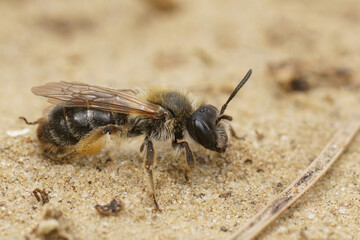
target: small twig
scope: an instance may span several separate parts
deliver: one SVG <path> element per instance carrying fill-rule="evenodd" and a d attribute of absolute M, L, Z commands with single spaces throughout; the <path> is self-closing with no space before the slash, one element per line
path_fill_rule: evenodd
<path fill-rule="evenodd" d="M 276 198 L 276 199 L 266 206 L 257 214 L 252 218 L 241 229 L 230 236 L 229 240 L 241 239 L 242 240 L 254 238 L 256 236 L 272 222 L 284 211 L 288 208 L 318 181 L 320 177 L 324 175 L 329 168 L 345 149 L 360 129 L 360 112 L 358 112 L 351 119 L 346 126 L 339 130 L 329 142 L 318 156 L 303 172 L 298 178 L 281 193 Z"/>

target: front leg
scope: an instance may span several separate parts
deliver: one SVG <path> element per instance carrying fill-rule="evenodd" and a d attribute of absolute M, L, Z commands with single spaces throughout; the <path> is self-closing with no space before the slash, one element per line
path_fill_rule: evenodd
<path fill-rule="evenodd" d="M 144 152 L 142 151 L 145 150 L 144 159 L 144 169 L 145 169 L 149 180 L 150 190 L 151 191 L 150 194 L 152 195 L 155 206 L 157 210 L 160 210 L 159 206 L 156 199 L 155 192 L 155 188 L 153 174 L 153 168 L 155 165 L 155 152 L 153 147 L 153 143 L 148 139 L 146 138 L 140 148 L 140 152 Z"/>
<path fill-rule="evenodd" d="M 176 139 L 172 142 L 172 147 L 175 149 L 184 148 L 185 150 L 186 157 L 188 168 L 186 172 L 185 173 L 185 178 L 187 181 L 189 180 L 188 173 L 189 172 L 195 167 L 195 163 L 193 153 L 188 144 L 186 141 L 178 143 Z"/>

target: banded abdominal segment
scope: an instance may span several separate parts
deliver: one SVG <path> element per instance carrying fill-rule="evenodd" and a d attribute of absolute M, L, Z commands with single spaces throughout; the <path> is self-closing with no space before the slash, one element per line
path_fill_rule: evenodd
<path fill-rule="evenodd" d="M 115 113 L 104 111 L 89 109 L 78 107 L 72 107 L 56 106 L 49 112 L 48 116 L 39 120 L 39 125 L 37 131 L 38 140 L 43 144 L 44 151 L 56 154 L 59 153 L 65 154 L 68 149 L 75 146 L 85 138 L 99 129 L 109 125 L 120 126 L 127 124 L 127 115 L 125 114 Z"/>

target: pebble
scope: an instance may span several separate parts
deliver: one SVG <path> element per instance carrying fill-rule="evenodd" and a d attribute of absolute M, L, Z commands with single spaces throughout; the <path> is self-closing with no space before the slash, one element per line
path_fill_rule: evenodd
<path fill-rule="evenodd" d="M 12 137 L 17 137 L 23 135 L 24 135 L 30 131 L 30 129 L 28 128 L 24 128 L 26 129 L 16 130 L 9 130 L 5 133 L 8 133 L 6 134 Z"/>

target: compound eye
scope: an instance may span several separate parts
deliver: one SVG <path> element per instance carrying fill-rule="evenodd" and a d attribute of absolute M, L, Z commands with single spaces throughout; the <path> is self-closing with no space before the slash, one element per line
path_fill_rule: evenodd
<path fill-rule="evenodd" d="M 190 135 L 194 140 L 206 148 L 215 151 L 221 151 L 217 146 L 217 136 L 215 130 L 216 120 L 220 112 L 214 106 L 210 105 L 205 106 L 201 107 L 193 113 L 187 124 L 187 128 Z"/>
<path fill-rule="evenodd" d="M 212 150 L 216 144 L 216 140 L 215 136 L 212 132 L 210 128 L 205 122 L 194 119 L 193 122 L 193 127 L 192 131 L 189 131 L 190 134 L 193 138 L 196 141 L 205 147 L 205 148 L 210 149 Z"/>

